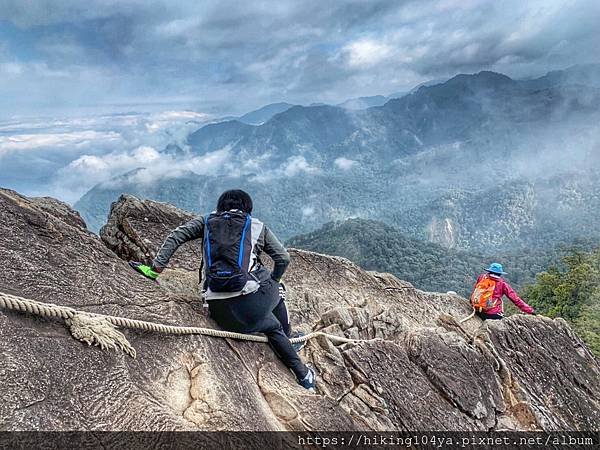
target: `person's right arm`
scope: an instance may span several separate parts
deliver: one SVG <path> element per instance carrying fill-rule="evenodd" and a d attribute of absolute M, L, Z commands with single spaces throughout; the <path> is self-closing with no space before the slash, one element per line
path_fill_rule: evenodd
<path fill-rule="evenodd" d="M 166 239 L 153 260 L 152 266 L 157 272 L 161 272 L 167 265 L 172 256 L 180 246 L 189 241 L 203 237 L 204 229 L 204 217 L 200 217 L 191 220 L 172 231 Z"/>

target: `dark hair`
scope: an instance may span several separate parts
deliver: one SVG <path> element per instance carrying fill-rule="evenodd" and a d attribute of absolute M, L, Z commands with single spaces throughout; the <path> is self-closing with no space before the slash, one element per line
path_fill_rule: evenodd
<path fill-rule="evenodd" d="M 249 194 L 241 190 L 229 190 L 222 193 L 217 202 L 217 212 L 222 212 L 237 209 L 249 214 L 252 214 L 253 203 Z"/>

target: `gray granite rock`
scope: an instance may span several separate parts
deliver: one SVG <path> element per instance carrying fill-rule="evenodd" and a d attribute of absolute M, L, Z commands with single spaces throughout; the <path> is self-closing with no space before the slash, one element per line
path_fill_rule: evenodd
<path fill-rule="evenodd" d="M 306 331 L 321 329 L 331 333 L 372 340 L 354 344 L 334 345 L 323 337 L 310 341 L 300 355 L 319 372 L 317 394 L 309 394 L 300 387 L 267 345 L 199 336 L 172 336 L 121 329 L 137 350 L 137 359 L 84 345 L 72 338 L 62 322 L 0 309 L 0 383 L 3 400 L 0 404 L 0 430 L 389 430 L 600 429 L 600 366 L 564 321 L 537 317 L 514 316 L 499 323 L 482 323 L 477 317 L 459 326 L 457 320 L 471 312 L 467 301 L 455 295 L 422 292 L 388 274 L 366 272 L 345 259 L 291 249 L 292 263 L 285 277 L 293 325 Z M 145 279 L 128 267 L 126 259 L 149 261 L 170 230 L 192 216 L 169 205 L 123 196 L 113 205 L 108 223 L 101 232 L 102 240 L 86 230 L 75 212 L 55 200 L 28 199 L 12 191 L 0 190 L 0 291 L 95 312 L 179 325 L 217 327 L 202 311 L 198 290 L 199 243 L 186 243 L 162 275 L 160 285 Z"/>

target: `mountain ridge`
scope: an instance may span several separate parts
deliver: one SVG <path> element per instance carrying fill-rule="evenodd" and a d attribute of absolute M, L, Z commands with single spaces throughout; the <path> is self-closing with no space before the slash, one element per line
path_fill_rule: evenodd
<path fill-rule="evenodd" d="M 264 106 L 256 110 L 247 113 L 239 117 L 238 121 L 245 123 L 249 125 L 259 125 L 271 119 L 274 115 L 279 113 L 284 112 L 295 105 L 285 102 L 280 102 L 276 103 L 272 103 Z"/>
<path fill-rule="evenodd" d="M 463 297 L 422 292 L 388 274 L 363 271 L 345 259 L 291 249 L 292 263 L 285 277 L 288 305 L 295 327 L 307 331 L 315 329 L 355 338 L 378 339 L 336 346 L 324 339 L 312 339 L 300 353 L 318 372 L 318 392 L 307 395 L 265 344 L 192 336 L 168 336 L 122 330 L 138 352 L 136 358 L 80 344 L 58 321 L 0 309 L 0 351 L 5 361 L 0 375 L 4 400 L 0 405 L 0 428 L 7 431 L 218 431 L 275 431 L 346 430 L 371 431 L 448 430 L 464 431 L 517 430 L 597 430 L 600 422 L 600 367 L 564 321 L 539 317 L 517 316 L 483 326 L 477 317 L 459 326 L 455 319 L 467 315 L 470 308 Z M 201 312 L 197 280 L 198 248 L 189 242 L 163 273 L 158 284 L 148 281 L 129 268 L 126 260 L 135 254 L 147 262 L 172 227 L 186 221 L 190 214 L 170 206 L 125 195 L 116 201 L 101 240 L 80 223 L 75 212 L 50 200 L 40 201 L 0 189 L 0 250 L 6 268 L 0 272 L 0 291 L 82 310 L 176 325 L 217 326 Z M 261 440 L 244 440 L 245 448 L 265 448 Z"/>
<path fill-rule="evenodd" d="M 217 151 L 224 161 L 211 174 L 182 177 L 179 190 L 167 172 L 156 177 L 153 186 L 137 183 L 123 183 L 111 190 L 96 187 L 76 204 L 95 232 L 108 212 L 109 200 L 125 191 L 146 198 L 156 198 L 201 213 L 211 210 L 219 192 L 232 187 L 248 190 L 261 206 L 258 212 L 283 239 L 315 229 L 329 221 L 352 217 L 373 218 L 401 228 L 413 237 L 468 251 L 518 249 L 528 246 L 553 246 L 600 231 L 587 216 L 596 217 L 599 188 L 591 173 L 600 163 L 597 150 L 600 95 L 599 89 L 560 84 L 542 89 L 489 71 L 471 75 L 460 75 L 442 84 L 421 87 L 411 94 L 363 111 L 349 111 L 329 105 L 308 107 L 296 106 L 276 115 L 258 127 L 231 122 L 206 126 L 189 135 L 190 155 L 209 158 Z M 478 201 L 493 196 L 508 207 L 510 221 L 502 221 L 501 209 L 493 208 L 489 222 L 476 221 Z M 587 199 L 578 205 L 575 198 Z"/>
<path fill-rule="evenodd" d="M 544 251 L 527 251 L 491 254 L 486 254 L 449 249 L 436 243 L 415 239 L 399 229 L 378 221 L 363 219 L 346 219 L 348 220 L 328 223 L 316 230 L 290 239 L 285 243 L 293 247 L 347 258 L 366 270 L 387 271 L 400 278 L 408 281 L 421 290 L 441 292 L 454 291 L 465 297 L 470 295 L 476 279 L 492 261 L 500 261 L 509 273 L 508 279 L 516 290 L 534 282 L 537 274 L 550 266 L 559 264 L 562 258 L 573 249 L 588 250 L 596 245 L 592 242 L 577 242 Z"/>

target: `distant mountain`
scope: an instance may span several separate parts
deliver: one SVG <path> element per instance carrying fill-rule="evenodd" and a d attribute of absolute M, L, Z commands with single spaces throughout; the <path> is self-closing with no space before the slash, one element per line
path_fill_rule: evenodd
<path fill-rule="evenodd" d="M 254 215 L 266 222 L 282 240 L 298 234 L 310 231 L 322 225 L 324 220 L 340 220 L 358 212 L 362 216 L 377 216 L 378 205 L 368 205 L 369 199 L 377 195 L 376 174 L 357 178 L 349 186 L 347 175 L 343 173 L 335 174 L 301 172 L 289 176 L 276 174 L 271 178 L 262 178 L 256 175 L 244 176 L 202 176 L 189 172 L 177 176 L 155 179 L 151 170 L 139 169 L 94 187 L 75 204 L 75 208 L 81 213 L 90 229 L 97 232 L 106 221 L 111 202 L 123 193 L 129 193 L 138 197 L 176 204 L 189 211 L 205 214 L 213 210 L 220 193 L 226 189 L 241 188 L 251 193 L 254 203 Z M 315 193 L 315 186 L 319 186 L 319 193 Z"/>
<path fill-rule="evenodd" d="M 518 139 L 540 127 L 550 126 L 554 123 L 562 124 L 574 118 L 576 114 L 586 115 L 599 112 L 600 90 L 557 87 L 532 91 L 522 83 L 492 72 L 482 72 L 475 75 L 460 75 L 442 84 L 423 88 L 400 99 L 393 99 L 382 106 L 359 111 L 349 111 L 335 106 L 292 107 L 257 128 L 228 122 L 205 126 L 191 136 L 190 143 L 196 153 L 203 154 L 222 148 L 224 140 L 234 145 L 233 154 L 261 158 L 267 151 L 277 157 L 269 160 L 270 165 L 279 163 L 283 159 L 299 155 L 309 158 L 317 165 L 331 163 L 339 156 L 368 162 L 372 165 L 387 165 L 390 160 L 419 153 L 434 146 L 463 142 L 471 145 L 475 139 L 478 146 L 489 145 L 487 141 L 494 139 L 506 142 L 510 138 Z M 494 144 L 495 149 L 506 146 Z M 512 136 L 506 136 L 507 128 Z"/>
<path fill-rule="evenodd" d="M 365 109 L 371 107 L 377 106 L 381 106 L 387 102 L 389 98 L 382 95 L 375 95 L 377 96 L 361 97 L 349 99 L 337 105 L 342 108 L 352 110 L 358 110 Z"/>
<path fill-rule="evenodd" d="M 469 253 L 447 249 L 441 246 L 408 237 L 397 229 L 377 221 L 358 219 L 350 219 L 342 222 L 332 222 L 315 231 L 292 238 L 286 242 L 288 246 L 347 258 L 368 270 L 387 271 L 410 282 L 418 288 L 440 292 L 452 290 L 465 295 L 472 286 L 474 279 L 484 266 L 486 259 Z"/>
<path fill-rule="evenodd" d="M 440 244 L 448 248 L 467 248 L 483 252 L 493 249 L 503 253 L 514 248 L 548 248 L 574 238 L 600 241 L 600 172 L 594 171 L 586 174 L 562 175 L 535 182 L 512 182 L 485 190 L 468 191 L 460 190 L 450 191 L 431 201 L 423 203 L 415 207 L 392 215 L 391 223 L 409 231 L 411 236 Z"/>
<path fill-rule="evenodd" d="M 573 66 L 564 70 L 552 71 L 539 78 L 525 81 L 530 87 L 541 89 L 561 85 L 582 85 L 591 87 L 600 88 L 600 64 L 584 64 Z"/>
<path fill-rule="evenodd" d="M 600 89 L 570 82 L 544 87 L 489 71 L 471 75 L 459 75 L 444 83 L 421 87 L 403 98 L 388 100 L 384 105 L 356 111 L 328 105 L 307 107 L 293 106 L 257 127 L 234 120 L 205 126 L 188 136 L 190 156 L 210 158 L 218 150 L 224 162 L 209 175 L 173 176 L 169 171 L 143 183 L 120 179 L 94 187 L 76 206 L 95 230 L 98 217 L 106 216 L 112 199 L 122 192 L 168 201 L 189 210 L 205 212 L 213 208 L 215 199 L 223 188 L 238 187 L 246 189 L 256 198 L 257 211 L 283 239 L 310 231 L 327 222 L 352 217 L 374 218 L 398 227 L 414 239 L 429 240 L 451 248 L 491 252 L 529 247 L 551 247 L 560 242 L 600 234 L 599 170 L 600 166 Z"/>
<path fill-rule="evenodd" d="M 395 92 L 387 96 L 388 100 L 394 98 L 399 98 L 403 97 L 409 93 L 411 92 L 403 91 L 397 91 L 399 92 Z"/>
<path fill-rule="evenodd" d="M 109 182 L 100 184 L 85 194 L 76 204 L 75 208 L 80 211 L 89 229 L 95 232 L 99 231 L 101 227 L 107 223 L 110 206 L 115 199 L 123 193 L 138 193 L 147 198 L 152 198 L 158 201 L 167 202 L 170 197 L 179 204 L 194 205 L 189 210 L 197 210 L 198 203 L 197 199 L 198 189 L 202 189 L 202 185 L 198 185 L 200 177 L 193 172 L 185 171 L 172 178 L 162 178 L 158 183 L 151 183 L 152 176 L 146 168 L 139 168 L 116 177 Z M 108 210 L 97 205 L 108 205 Z"/>
<path fill-rule="evenodd" d="M 419 84 L 407 92 L 408 91 L 395 92 L 386 96 L 382 95 L 368 96 L 364 97 L 352 98 L 338 104 L 337 106 L 351 110 L 357 110 L 366 109 L 371 107 L 382 106 L 388 101 L 392 99 L 401 98 L 411 93 L 415 92 L 420 88 L 444 83 L 447 79 L 438 79 L 434 80 L 430 80 Z M 310 106 L 323 105 L 321 104 L 314 104 Z"/>
<path fill-rule="evenodd" d="M 532 248 L 518 253 L 483 256 L 467 252 L 448 249 L 441 246 L 409 238 L 399 230 L 376 221 L 356 219 L 341 222 L 329 223 L 316 231 L 290 239 L 286 244 L 291 247 L 348 258 L 365 269 L 391 273 L 408 281 L 421 290 L 443 292 L 453 290 L 466 297 L 470 295 L 475 279 L 491 261 L 501 261 L 508 273 L 505 277 L 539 313 L 553 317 L 561 317 L 569 321 L 577 332 L 596 354 L 600 355 L 600 253 L 597 241 L 577 242 L 569 246 L 561 246 L 541 251 Z M 507 313 L 516 309 L 507 301 L 505 306 Z"/>
<path fill-rule="evenodd" d="M 436 79 L 432 80 L 429 80 L 419 84 L 410 90 L 407 94 L 416 92 L 419 88 L 432 86 L 445 83 L 449 79 Z M 396 95 L 392 94 L 388 97 L 392 98 L 397 97 L 395 98 L 400 98 L 404 96 L 404 95 Z"/>
<path fill-rule="evenodd" d="M 264 106 L 254 111 L 245 114 L 238 119 L 241 122 L 250 125 L 260 125 L 269 120 L 275 115 L 286 111 L 295 105 L 283 102 L 275 103 Z"/>
<path fill-rule="evenodd" d="M 246 133 L 253 129 L 253 125 L 248 125 L 237 120 L 230 120 L 207 125 L 192 133 L 188 137 L 187 142 L 191 147 L 206 146 L 214 150 L 217 150 L 236 140 L 237 137 Z"/>
<path fill-rule="evenodd" d="M 543 251 L 530 251 L 517 254 L 506 254 L 484 255 L 468 252 L 448 249 L 439 245 L 411 238 L 398 229 L 376 221 L 359 219 L 350 219 L 345 221 L 328 223 L 318 230 L 292 238 L 286 242 L 288 246 L 347 258 L 368 270 L 387 271 L 410 282 L 420 289 L 441 292 L 453 290 L 464 296 L 469 296 L 476 278 L 492 261 L 501 261 L 509 272 L 507 276 L 516 289 L 534 281 L 537 273 L 558 262 L 569 251 L 567 247 L 558 247 Z M 579 248 L 590 248 L 592 244 L 578 243 Z"/>

